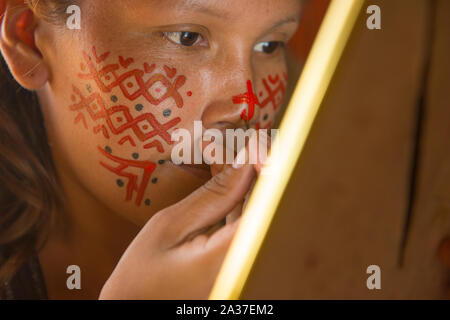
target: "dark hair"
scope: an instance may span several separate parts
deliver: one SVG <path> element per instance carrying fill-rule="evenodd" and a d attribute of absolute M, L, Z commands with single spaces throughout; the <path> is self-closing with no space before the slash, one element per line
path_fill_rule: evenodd
<path fill-rule="evenodd" d="M 0 62 L 0 281 L 9 280 L 21 265 L 35 254 L 45 243 L 56 210 L 61 206 L 62 200 L 57 181 L 57 176 L 47 138 L 43 117 L 36 93 L 22 88 L 13 78 L 2 56 Z M 70 1 L 64 0 L 30 0 L 25 4 L 32 8 L 36 14 L 44 16 L 51 21 L 57 18 L 65 9 Z"/>

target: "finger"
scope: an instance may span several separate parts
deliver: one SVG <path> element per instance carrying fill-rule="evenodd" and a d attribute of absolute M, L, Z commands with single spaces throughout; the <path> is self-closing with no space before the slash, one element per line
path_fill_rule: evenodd
<path fill-rule="evenodd" d="M 209 164 L 212 176 L 215 176 L 226 168 L 226 162 L 227 156 L 232 155 L 233 159 L 236 155 L 234 150 L 229 150 L 226 143 L 213 141 L 210 141 L 210 139 L 205 140 L 201 139 L 198 143 L 201 151 L 202 149 L 203 158 L 206 163 Z M 209 152 L 205 152 L 205 148 L 206 150 L 209 146 L 213 145 L 215 149 L 221 151 L 221 157 L 218 153 L 217 158 L 212 156 Z M 222 141 L 225 139 L 222 137 Z"/>
<path fill-rule="evenodd" d="M 160 222 L 163 221 L 163 225 L 158 229 L 162 230 L 164 238 L 175 246 L 181 243 L 192 234 L 200 232 L 217 223 L 224 218 L 240 203 L 242 202 L 255 174 L 253 167 L 247 165 L 237 169 L 230 167 L 227 168 L 215 176 L 203 186 L 196 190 L 188 197 L 171 207 L 166 209 L 161 212 Z"/>
<path fill-rule="evenodd" d="M 249 189 L 249 190 L 244 199 L 244 203 L 242 208 L 242 212 L 244 212 L 246 208 L 248 203 L 251 196 L 251 194 L 253 190 L 256 183 L 256 180 L 254 180 L 250 188 Z"/>
<path fill-rule="evenodd" d="M 237 229 L 241 220 L 239 217 L 236 221 L 220 228 L 210 236 L 202 235 L 194 239 L 193 242 L 185 243 L 184 242 L 180 248 L 185 252 L 185 251 L 189 252 L 189 261 L 195 261 L 197 267 L 205 271 L 202 277 L 204 281 L 207 277 L 211 286 L 213 285 L 224 260 L 226 254 L 230 246 Z M 211 287 L 209 291 L 213 288 Z"/>
<path fill-rule="evenodd" d="M 220 270 L 226 255 L 230 247 L 237 230 L 239 226 L 241 221 L 241 216 L 233 222 L 223 227 L 217 231 L 207 239 L 205 244 L 202 247 L 203 249 L 199 257 L 204 264 L 210 268 L 214 277 L 212 280 L 214 282 Z"/>
<path fill-rule="evenodd" d="M 241 216 L 243 207 L 243 203 L 239 203 L 227 216 L 226 219 L 226 223 L 227 225 L 232 223 L 238 219 Z"/>
<path fill-rule="evenodd" d="M 258 174 L 261 172 L 262 168 L 266 161 L 269 150 L 270 150 L 271 142 L 270 138 L 265 130 L 259 130 L 251 137 L 249 143 L 245 147 L 245 157 L 241 153 L 235 158 L 244 157 L 246 158 L 241 162 L 246 163 L 251 163 L 251 159 L 256 159 L 256 163 L 253 165 Z M 226 218 L 226 224 L 230 223 L 234 221 L 241 215 L 247 204 L 254 186 L 256 182 L 255 178 L 244 199 L 244 203 L 237 206 L 233 210 Z M 227 167 L 224 164 L 223 167 Z M 255 143 L 252 145 L 253 141 Z M 239 165 L 235 165 L 235 167 Z"/>
<path fill-rule="evenodd" d="M 235 221 L 223 227 L 218 230 L 208 238 L 204 246 L 205 250 L 205 256 L 211 255 L 215 256 L 222 255 L 224 257 L 231 244 L 233 238 L 242 219 L 242 217 L 238 217 Z M 219 261 L 218 266 L 220 266 L 223 259 Z"/>
<path fill-rule="evenodd" d="M 267 133 L 267 131 L 264 131 L 260 130 L 258 136 L 258 162 L 254 165 L 258 175 L 262 173 L 261 172 L 263 168 L 266 164 L 271 148 L 271 142 L 272 142 L 271 138 Z"/>
<path fill-rule="evenodd" d="M 236 157 L 233 167 L 238 168 L 245 164 L 250 164 L 254 166 L 255 170 L 259 173 L 267 160 L 271 144 L 271 140 L 266 131 L 264 130 L 258 130 L 254 131 L 245 147 L 241 149 Z"/>

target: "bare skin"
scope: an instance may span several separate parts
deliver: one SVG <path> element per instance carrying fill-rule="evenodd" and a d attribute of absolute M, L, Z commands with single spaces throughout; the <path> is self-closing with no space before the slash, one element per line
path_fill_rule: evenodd
<path fill-rule="evenodd" d="M 232 98 L 247 92 L 249 79 L 261 101 L 268 93 L 263 82 L 280 84 L 287 70 L 283 45 L 292 37 L 298 27 L 301 5 L 299 0 L 161 1 L 134 0 L 132 6 L 126 1 L 79 1 L 82 15 L 81 30 L 69 30 L 62 24 L 49 23 L 34 12 L 24 23 L 23 16 L 27 8 L 19 0 L 2 0 L 0 8 L 7 9 L 2 17 L 1 50 L 16 80 L 23 86 L 38 93 L 53 154 L 65 199 L 65 206 L 47 244 L 39 254 L 50 298 L 67 299 L 126 298 L 207 298 L 221 263 L 237 226 L 244 199 L 256 175 L 254 166 L 246 165 L 239 169 L 224 167 L 211 173 L 203 165 L 200 171 L 177 167 L 170 162 L 172 145 L 162 136 L 176 128 L 193 129 L 193 121 L 201 119 L 205 128 L 229 129 L 245 128 L 248 124 L 242 118 L 243 105 L 234 103 Z M 151 77 L 164 77 L 168 82 L 163 86 L 150 88 L 152 97 L 141 91 L 134 95 L 136 83 L 131 81 L 110 84 L 111 79 L 93 77 L 91 66 L 97 71 L 106 67 L 115 69 L 116 77 L 132 70 L 146 81 Z M 83 109 L 76 109 L 82 99 L 95 94 L 108 107 L 121 106 L 122 115 L 109 119 L 116 124 L 107 123 L 107 117 L 93 118 Z M 257 108 L 249 124 L 253 127 L 269 127 L 275 116 L 279 97 L 264 108 Z M 157 136 L 137 134 L 153 129 L 141 126 L 119 129 L 121 123 L 143 116 L 153 126 L 168 124 Z M 80 266 L 82 273 L 82 290 L 69 291 L 66 287 L 66 267 L 74 264 Z M 127 189 L 131 183 L 119 172 L 112 170 L 118 159 L 140 166 L 126 168 L 138 178 L 136 188 Z M 225 227 L 216 227 L 228 215 Z M 145 183 L 143 170 L 149 174 L 149 180 Z M 164 97 L 164 93 L 172 90 L 170 96 Z"/>

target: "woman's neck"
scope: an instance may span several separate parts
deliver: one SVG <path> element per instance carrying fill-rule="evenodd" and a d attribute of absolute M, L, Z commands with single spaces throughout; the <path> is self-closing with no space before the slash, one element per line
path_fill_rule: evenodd
<path fill-rule="evenodd" d="M 39 256 L 47 287 L 48 294 L 50 299 L 96 299 L 102 287 L 118 262 L 123 253 L 139 231 L 140 227 L 121 217 L 104 206 L 92 195 L 79 184 L 75 178 L 60 169 L 59 178 L 65 197 L 64 202 L 64 209 L 57 213 L 58 218 L 52 229 L 48 240 Z M 73 265 L 80 266 L 81 290 L 69 290 L 66 283 L 71 274 L 66 273 L 67 267 Z"/>

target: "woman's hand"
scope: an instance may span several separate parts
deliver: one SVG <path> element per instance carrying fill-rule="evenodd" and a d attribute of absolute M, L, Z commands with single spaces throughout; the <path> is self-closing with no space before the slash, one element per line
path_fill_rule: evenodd
<path fill-rule="evenodd" d="M 157 213 L 148 222 L 129 246 L 102 290 L 99 299 L 207 299 L 239 222 L 244 200 L 255 178 L 256 172 L 260 170 L 261 163 L 253 166 L 247 164 L 237 169 L 227 165 L 208 182 L 182 201 Z M 223 227 L 219 224 L 225 217 L 227 222 Z"/>

